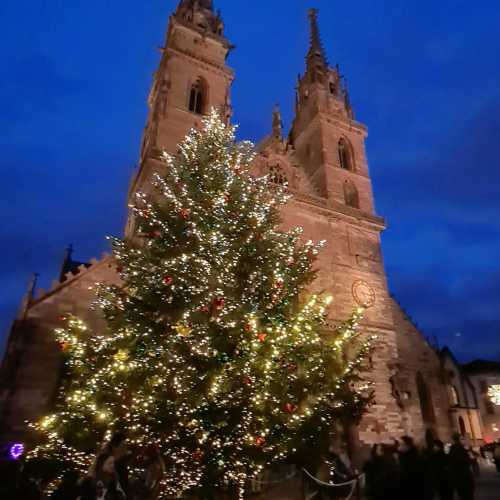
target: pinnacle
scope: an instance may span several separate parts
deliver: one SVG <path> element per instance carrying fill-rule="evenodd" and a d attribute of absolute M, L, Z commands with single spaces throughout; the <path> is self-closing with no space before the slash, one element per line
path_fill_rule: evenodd
<path fill-rule="evenodd" d="M 318 10 L 313 8 L 308 10 L 308 15 L 310 23 L 310 45 L 307 57 L 309 61 L 315 59 L 316 64 L 323 66 L 321 67 L 327 68 L 328 64 L 326 56 L 321 41 L 320 33 L 318 25 Z"/>
<path fill-rule="evenodd" d="M 281 114 L 279 104 L 275 104 L 273 111 L 272 118 L 272 126 L 273 136 L 281 139 L 282 137 L 283 128 Z"/>

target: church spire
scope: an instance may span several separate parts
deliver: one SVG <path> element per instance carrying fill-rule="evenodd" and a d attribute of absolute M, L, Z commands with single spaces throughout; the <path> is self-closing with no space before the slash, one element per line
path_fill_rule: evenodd
<path fill-rule="evenodd" d="M 322 45 L 318 23 L 318 9 L 309 9 L 308 14 L 310 25 L 310 44 L 307 56 L 307 70 L 312 76 L 318 73 L 325 73 L 328 69 L 328 63 L 324 49 Z"/>

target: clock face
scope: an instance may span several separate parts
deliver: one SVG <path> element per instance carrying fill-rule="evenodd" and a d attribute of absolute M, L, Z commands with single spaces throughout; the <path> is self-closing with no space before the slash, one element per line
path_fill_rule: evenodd
<path fill-rule="evenodd" d="M 375 302 L 376 296 L 375 292 L 371 286 L 367 282 L 360 280 L 353 283 L 352 290 L 353 296 L 357 304 L 363 307 L 368 308 L 373 306 Z"/>

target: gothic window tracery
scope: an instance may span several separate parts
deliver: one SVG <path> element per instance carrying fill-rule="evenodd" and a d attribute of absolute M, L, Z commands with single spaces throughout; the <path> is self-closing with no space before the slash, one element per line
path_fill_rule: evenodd
<path fill-rule="evenodd" d="M 353 165 L 353 157 L 351 148 L 348 142 L 343 138 L 341 138 L 338 143 L 338 147 L 339 161 L 340 167 L 347 170 L 352 171 L 354 170 Z"/>
<path fill-rule="evenodd" d="M 284 171 L 278 163 L 277 165 L 271 165 L 269 169 L 269 173 L 268 180 L 271 184 L 277 185 L 284 186 L 288 185 L 288 180 L 286 175 Z"/>
<path fill-rule="evenodd" d="M 359 194 L 357 189 L 354 183 L 347 179 L 344 183 L 344 197 L 346 205 L 355 208 L 360 209 L 359 198 Z"/>
<path fill-rule="evenodd" d="M 188 108 L 190 112 L 198 114 L 202 114 L 204 110 L 205 104 L 206 90 L 206 86 L 201 78 L 198 78 L 195 82 L 190 88 Z"/>
<path fill-rule="evenodd" d="M 421 411 L 424 422 L 429 423 L 435 423 L 435 414 L 431 396 L 427 385 L 421 373 L 419 371 L 416 376 L 416 380 L 417 390 L 419 398 Z"/>

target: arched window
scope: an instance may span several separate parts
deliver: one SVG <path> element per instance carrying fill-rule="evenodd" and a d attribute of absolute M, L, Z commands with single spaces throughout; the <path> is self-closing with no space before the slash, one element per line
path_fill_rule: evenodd
<path fill-rule="evenodd" d="M 279 165 L 272 165 L 269 170 L 269 175 L 268 179 L 270 183 L 277 185 L 287 185 L 288 181 L 286 175 L 283 170 Z"/>
<path fill-rule="evenodd" d="M 354 183 L 347 179 L 344 183 L 344 196 L 346 205 L 355 208 L 360 209 L 359 200 L 359 196 L 358 191 Z"/>
<path fill-rule="evenodd" d="M 455 386 L 452 385 L 451 387 L 450 385 L 451 399 L 452 406 L 459 406 L 460 400 L 459 402 L 459 397 L 458 392 Z"/>
<path fill-rule="evenodd" d="M 416 380 L 417 390 L 420 402 L 421 411 L 424 422 L 429 423 L 435 423 L 435 415 L 432 400 L 427 386 L 421 373 L 419 371 L 416 376 Z"/>
<path fill-rule="evenodd" d="M 462 436 L 466 436 L 467 432 L 466 433 L 466 428 L 464 420 L 462 416 L 460 416 L 458 420 L 460 433 Z"/>
<path fill-rule="evenodd" d="M 339 141 L 338 145 L 339 163 L 341 168 L 348 170 L 353 170 L 353 157 L 350 145 L 343 137 Z"/>
<path fill-rule="evenodd" d="M 188 107 L 189 111 L 197 114 L 201 114 L 204 112 L 206 93 L 206 86 L 201 78 L 198 78 L 195 83 L 191 86 L 189 96 L 189 100 Z"/>

